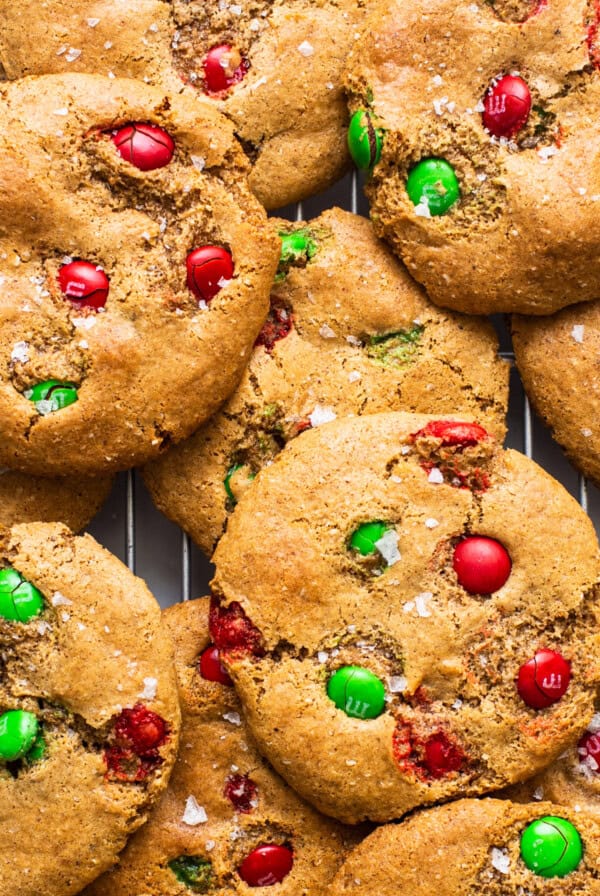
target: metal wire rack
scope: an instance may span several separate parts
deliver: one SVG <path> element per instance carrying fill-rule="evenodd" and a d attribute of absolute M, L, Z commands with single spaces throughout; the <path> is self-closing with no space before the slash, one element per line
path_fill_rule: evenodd
<path fill-rule="evenodd" d="M 119 476 L 109 500 L 88 529 L 100 542 L 125 562 L 129 568 L 145 579 L 162 606 L 166 606 L 208 593 L 208 584 L 212 576 L 212 566 L 186 534 L 155 509 L 141 479 L 134 470 Z M 548 431 L 533 413 L 516 369 L 512 362 L 507 446 L 521 451 L 537 462 L 564 485 L 590 515 L 596 527 L 600 532 L 600 492 L 575 471 L 551 437 Z M 359 175 L 352 173 L 322 195 L 279 211 L 277 216 L 295 220 L 311 219 L 333 205 L 368 216 L 368 206 L 362 193 Z M 493 321 L 499 332 L 501 355 L 514 363 L 510 336 L 502 318 Z"/>

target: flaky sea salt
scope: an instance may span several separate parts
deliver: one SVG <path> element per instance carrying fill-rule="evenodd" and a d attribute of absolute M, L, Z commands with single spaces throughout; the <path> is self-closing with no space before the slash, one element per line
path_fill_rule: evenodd
<path fill-rule="evenodd" d="M 406 676 L 392 676 L 389 680 L 389 691 L 392 693 L 402 693 L 407 690 L 408 682 Z"/>
<path fill-rule="evenodd" d="M 584 325 L 574 325 L 571 331 L 571 335 L 574 340 L 578 343 L 583 343 L 584 339 Z"/>
<path fill-rule="evenodd" d="M 15 362 L 26 363 L 30 360 L 29 355 L 29 344 L 24 341 L 18 341 L 13 347 L 11 354 L 11 361 Z"/>
<path fill-rule="evenodd" d="M 431 218 L 432 216 L 430 211 L 428 202 L 427 197 L 423 195 L 419 203 L 414 207 L 414 211 L 417 216 L 427 218 Z"/>
<path fill-rule="evenodd" d="M 431 613 L 427 604 L 433 598 L 433 594 L 430 592 L 423 592 L 415 597 L 414 601 L 418 616 L 423 617 L 430 617 Z"/>
<path fill-rule="evenodd" d="M 433 529 L 439 526 L 439 522 L 434 518 L 428 518 L 425 522 L 425 526 L 429 529 Z"/>
<path fill-rule="evenodd" d="M 428 481 L 433 484 L 441 484 L 445 481 L 442 473 L 439 469 L 434 467 L 430 472 L 428 476 Z"/>
<path fill-rule="evenodd" d="M 241 725 L 241 719 L 239 713 L 235 712 L 228 712 L 222 715 L 224 720 L 229 722 L 234 725 L 238 726 Z"/>
<path fill-rule="evenodd" d="M 388 565 L 391 566 L 398 562 L 402 557 L 398 548 L 398 533 L 394 530 L 387 530 L 378 541 L 374 542 L 374 545 Z"/>
<path fill-rule="evenodd" d="M 77 60 L 82 54 L 82 50 L 70 47 L 66 53 L 65 58 L 69 63 Z"/>
<path fill-rule="evenodd" d="M 61 606 L 72 606 L 72 601 L 57 591 L 52 595 L 51 599 L 51 603 L 54 607 Z"/>
<path fill-rule="evenodd" d="M 348 375 L 348 381 L 351 383 L 358 382 L 361 378 L 361 373 L 358 371 L 351 371 Z"/>
<path fill-rule="evenodd" d="M 548 147 L 543 147 L 538 150 L 538 157 L 542 163 L 546 163 L 550 158 L 558 154 L 559 150 L 556 146 L 546 146 Z"/>
<path fill-rule="evenodd" d="M 183 823 L 189 826 L 196 826 L 207 822 L 208 818 L 204 807 L 199 805 L 196 799 L 193 795 L 189 795 L 186 801 L 185 810 L 182 819 Z"/>
<path fill-rule="evenodd" d="M 305 40 L 298 46 L 298 50 L 304 57 L 308 57 L 314 54 L 314 48 L 309 42 Z"/>
<path fill-rule="evenodd" d="M 199 171 L 203 171 L 206 165 L 206 161 L 204 157 L 196 155 L 191 155 L 191 160 L 194 167 Z"/>
<path fill-rule="evenodd" d="M 157 687 L 158 683 L 156 678 L 150 677 L 143 678 L 144 688 L 140 695 L 140 699 L 151 700 L 155 699 L 157 692 Z"/>
<path fill-rule="evenodd" d="M 336 335 L 332 328 L 327 325 L 328 324 L 323 324 L 319 330 L 319 334 L 322 338 L 326 339 L 335 338 Z"/>
<path fill-rule="evenodd" d="M 330 422 L 336 419 L 336 415 L 331 408 L 321 406 L 318 403 L 313 411 L 308 417 L 312 427 L 316 427 L 322 424 Z"/>
<path fill-rule="evenodd" d="M 493 847 L 491 851 L 491 862 L 494 868 L 503 874 L 509 873 L 510 867 L 510 858 L 507 850 Z"/>

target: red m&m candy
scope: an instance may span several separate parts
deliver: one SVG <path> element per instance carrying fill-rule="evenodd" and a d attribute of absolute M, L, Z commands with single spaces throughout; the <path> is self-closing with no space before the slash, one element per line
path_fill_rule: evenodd
<path fill-rule="evenodd" d="M 425 743 L 422 763 L 431 777 L 438 779 L 443 777 L 448 773 L 460 770 L 466 758 L 463 752 L 447 738 L 443 731 L 430 736 Z"/>
<path fill-rule="evenodd" d="M 228 777 L 226 783 L 224 790 L 224 795 L 233 805 L 237 811 L 246 814 L 250 813 L 256 804 L 258 789 L 257 784 L 247 775 L 235 774 Z"/>
<path fill-rule="evenodd" d="M 203 60 L 204 80 L 204 90 L 210 94 L 217 94 L 223 92 L 244 79 L 249 67 L 249 62 L 241 56 L 240 52 L 227 43 L 212 47 Z"/>
<path fill-rule="evenodd" d="M 201 301 L 209 302 L 232 277 L 234 268 L 231 254 L 226 250 L 217 246 L 204 246 L 191 251 L 187 257 L 187 285 L 191 292 Z"/>
<path fill-rule="evenodd" d="M 491 594 L 500 589 L 506 583 L 511 571 L 511 560 L 507 551 L 499 542 L 494 539 L 482 536 L 469 536 L 460 541 L 454 550 L 453 564 L 459 583 L 466 591 L 472 594 Z"/>
<path fill-rule="evenodd" d="M 59 269 L 58 280 L 61 291 L 67 298 L 80 307 L 88 307 L 98 309 L 105 306 L 109 291 L 109 279 L 102 269 L 95 264 L 85 261 L 77 260 L 64 265 Z"/>
<path fill-rule="evenodd" d="M 167 724 L 163 718 L 147 708 L 143 704 L 139 703 L 132 708 L 124 708 L 115 722 L 115 734 L 118 741 L 127 745 L 138 755 L 142 756 L 151 751 L 155 750 L 167 740 Z"/>
<path fill-rule="evenodd" d="M 495 137 L 511 138 L 526 124 L 531 108 L 531 93 L 526 83 L 522 78 L 512 75 L 506 75 L 489 89 L 484 99 L 484 110 L 482 115 L 484 127 Z"/>
<path fill-rule="evenodd" d="M 520 667 L 517 680 L 517 690 L 526 705 L 534 709 L 544 709 L 559 701 L 566 693 L 571 677 L 570 663 L 558 653 L 547 649 L 542 649 L 537 652 L 534 657 Z"/>
<path fill-rule="evenodd" d="M 145 171 L 154 170 L 166 166 L 172 159 L 175 149 L 174 141 L 166 131 L 158 126 L 144 123 L 129 123 L 113 133 L 111 138 L 120 156 L 140 170 Z"/>
<path fill-rule="evenodd" d="M 233 686 L 233 682 L 220 661 L 218 648 L 214 645 L 205 649 L 201 655 L 199 665 L 200 674 L 206 680 L 216 682 L 228 686 Z"/>
<path fill-rule="evenodd" d="M 291 849 L 285 846 L 273 844 L 266 844 L 255 848 L 244 860 L 238 870 L 239 876 L 251 887 L 270 886 L 281 882 L 291 871 L 293 864 L 293 854 Z"/>

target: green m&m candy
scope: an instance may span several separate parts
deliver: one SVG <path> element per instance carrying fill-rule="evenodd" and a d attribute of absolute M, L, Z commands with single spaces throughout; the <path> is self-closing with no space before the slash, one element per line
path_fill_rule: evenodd
<path fill-rule="evenodd" d="M 456 203 L 460 196 L 460 187 L 454 170 L 448 162 L 442 159 L 428 158 L 419 162 L 409 173 L 406 186 L 409 197 L 415 206 L 426 205 L 431 216 L 438 216 L 444 214 Z"/>
<path fill-rule="evenodd" d="M 0 716 L 0 761 L 10 762 L 23 758 L 27 754 L 34 744 L 38 735 L 39 727 L 35 714 L 22 710 L 10 710 Z"/>
<path fill-rule="evenodd" d="M 19 572 L 12 568 L 0 569 L 0 617 L 13 621 L 25 623 L 41 613 L 44 608 L 44 600 L 41 592 L 25 579 Z"/>
<path fill-rule="evenodd" d="M 303 260 L 308 260 L 316 254 L 317 246 L 309 231 L 305 229 L 300 229 L 289 233 L 282 231 L 279 235 L 282 241 L 280 260 L 280 265 L 288 265 Z"/>
<path fill-rule="evenodd" d="M 363 556 L 373 555 L 377 550 L 375 545 L 390 528 L 385 523 L 378 521 L 373 521 L 361 525 L 355 530 L 350 539 L 350 547 L 358 552 Z"/>
<path fill-rule="evenodd" d="M 572 823 L 562 818 L 553 816 L 546 816 L 531 823 L 524 831 L 521 838 L 521 856 L 528 869 L 545 878 L 563 877 L 574 871 L 580 864 L 583 854 L 583 846 L 579 833 Z"/>
<path fill-rule="evenodd" d="M 76 402 L 78 399 L 77 389 L 75 385 L 57 380 L 50 380 L 37 384 L 32 388 L 25 391 L 24 396 L 32 401 L 39 413 L 43 416 L 64 408 Z"/>
<path fill-rule="evenodd" d="M 234 464 L 229 469 L 223 482 L 226 493 L 229 499 L 235 504 L 238 502 L 232 488 L 232 480 L 236 473 L 244 469 L 250 469 L 247 465 L 241 464 Z M 255 474 L 250 471 L 247 475 L 248 482 L 253 480 L 255 478 Z"/>
<path fill-rule="evenodd" d="M 380 161 L 383 143 L 383 135 L 381 129 L 376 128 L 373 122 L 374 116 L 366 110 L 359 110 L 351 117 L 348 133 L 348 145 L 350 153 L 355 164 L 360 170 L 370 170 Z"/>
<path fill-rule="evenodd" d="M 193 892 L 198 893 L 206 893 L 212 888 L 213 882 L 213 873 L 212 866 L 210 861 L 200 856 L 187 855 L 183 855 L 170 861 L 168 865 L 178 881 Z"/>
<path fill-rule="evenodd" d="M 367 669 L 357 666 L 345 666 L 337 670 L 330 678 L 327 687 L 327 694 L 332 701 L 350 717 L 364 719 L 375 718 L 381 714 L 385 706 L 385 688 L 380 679 Z"/>

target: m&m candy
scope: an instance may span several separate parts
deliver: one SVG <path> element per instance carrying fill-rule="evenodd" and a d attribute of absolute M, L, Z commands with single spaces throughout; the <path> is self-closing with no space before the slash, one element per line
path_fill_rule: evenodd
<path fill-rule="evenodd" d="M 513 75 L 506 75 L 496 82 L 488 91 L 484 99 L 484 110 L 482 114 L 483 125 L 494 137 L 512 138 L 526 123 L 530 112 L 532 100 L 530 91 L 525 81 L 520 77 Z"/>
<path fill-rule="evenodd" d="M 63 382 L 56 380 L 50 380 L 37 384 L 23 393 L 25 397 L 33 402 L 38 412 L 42 415 L 46 415 L 65 408 L 74 403 L 78 400 L 77 387 L 70 383 Z"/>
<path fill-rule="evenodd" d="M 249 68 L 249 62 L 241 56 L 238 50 L 226 43 L 214 47 L 207 53 L 203 61 L 204 83 L 205 92 L 209 94 L 218 94 L 223 92 L 243 80 Z"/>
<path fill-rule="evenodd" d="M 482 536 L 468 536 L 459 542 L 454 550 L 453 565 L 459 583 L 469 594 L 491 594 L 499 590 L 508 580 L 511 570 L 511 560 L 507 551 L 497 540 Z"/>
<path fill-rule="evenodd" d="M 327 687 L 327 694 L 337 707 L 353 718 L 366 719 L 375 718 L 381 714 L 385 706 L 385 687 L 379 678 L 367 669 L 357 666 L 347 666 L 339 668 L 330 678 Z"/>
<path fill-rule="evenodd" d="M 453 167 L 445 159 L 430 158 L 422 160 L 415 165 L 409 173 L 406 185 L 407 192 L 414 206 L 426 206 L 431 216 L 443 215 L 457 202 L 460 196 L 460 187 Z"/>
<path fill-rule="evenodd" d="M 358 552 L 363 556 L 373 555 L 377 550 L 376 543 L 383 537 L 390 527 L 381 521 L 373 521 L 361 525 L 354 531 L 350 539 L 350 547 Z"/>
<path fill-rule="evenodd" d="M 129 123 L 113 133 L 111 138 L 120 156 L 135 167 L 142 171 L 149 171 L 161 168 L 169 164 L 174 154 L 175 146 L 173 139 L 164 129 L 158 126 L 144 123 Z"/>
<path fill-rule="evenodd" d="M 285 846 L 276 844 L 265 844 L 257 847 L 248 854 L 238 869 L 239 876 L 251 887 L 258 887 L 271 886 L 279 883 L 291 872 L 293 865 L 293 853 L 291 849 Z"/>
<path fill-rule="evenodd" d="M 109 291 L 109 279 L 102 268 L 90 262 L 78 260 L 64 265 L 60 268 L 58 278 L 61 291 L 69 300 L 79 307 L 89 307 L 97 310 L 105 306 Z"/>
<path fill-rule="evenodd" d="M 381 129 L 376 128 L 374 124 L 374 116 L 366 110 L 360 110 L 355 112 L 351 119 L 348 132 L 348 147 L 356 167 L 362 170 L 370 170 L 380 161 L 383 144 L 383 135 Z"/>
<path fill-rule="evenodd" d="M 231 255 L 226 249 L 216 246 L 201 246 L 188 254 L 186 263 L 187 269 L 187 286 L 199 301 L 209 302 L 233 276 L 234 267 Z"/>
<path fill-rule="evenodd" d="M 0 715 L 0 760 L 7 762 L 23 758 L 34 745 L 39 731 L 39 722 L 33 713 L 22 710 L 10 710 Z"/>
<path fill-rule="evenodd" d="M 575 826 L 565 819 L 553 816 L 545 816 L 533 822 L 526 828 L 521 837 L 521 856 L 527 868 L 539 876 L 547 878 L 564 877 L 574 871 L 579 865 L 583 856 L 583 846 L 580 835 Z"/>
<path fill-rule="evenodd" d="M 205 649 L 200 656 L 199 669 L 201 677 L 206 680 L 219 683 L 226 686 L 233 686 L 233 682 L 220 661 L 218 648 L 213 645 Z"/>
<path fill-rule="evenodd" d="M 546 649 L 542 649 L 537 652 L 534 657 L 520 667 L 517 680 L 517 691 L 527 706 L 536 709 L 546 708 L 559 701 L 567 691 L 571 677 L 570 663 L 557 652 Z"/>
<path fill-rule="evenodd" d="M 0 569 L 0 617 L 12 621 L 24 623 L 39 615 L 44 610 L 44 599 L 42 593 L 23 577 L 19 572 L 12 568 Z"/>

